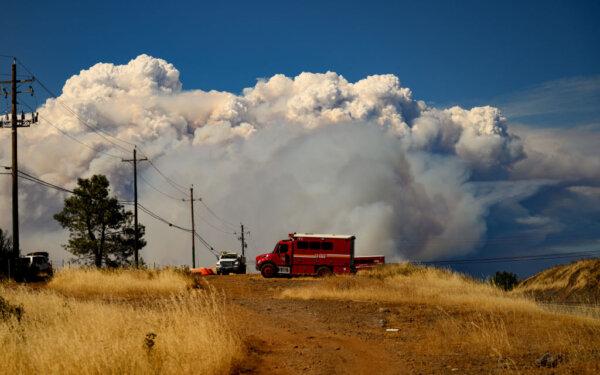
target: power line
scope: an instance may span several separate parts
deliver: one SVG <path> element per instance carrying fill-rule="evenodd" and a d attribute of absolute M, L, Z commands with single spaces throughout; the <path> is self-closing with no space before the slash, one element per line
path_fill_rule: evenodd
<path fill-rule="evenodd" d="M 150 210 L 141 204 L 139 204 L 140 209 L 153 218 L 171 227 L 190 233 L 192 232 L 192 229 L 186 228 L 179 225 L 173 223 Z M 218 257 L 218 255 L 215 250 L 214 247 L 209 244 L 202 236 L 195 232 L 194 234 L 207 249 L 214 255 Z"/>
<path fill-rule="evenodd" d="M 62 102 L 58 95 L 57 95 L 45 85 L 43 81 L 36 77 L 36 82 L 69 113 L 76 118 L 85 126 L 103 138 L 107 141 L 123 151 L 128 152 L 130 151 L 124 147 L 108 138 L 109 137 L 116 140 L 135 147 L 136 144 L 115 136 L 95 126 L 90 124 L 84 119 L 79 116 L 78 113 Z M 152 168 L 168 183 L 176 190 L 185 196 L 187 193 L 185 190 L 186 188 L 169 177 L 159 169 L 147 155 L 145 155 Z M 90 149 L 114 158 L 121 158 L 121 157 L 95 148 L 83 142 L 67 133 L 47 119 L 42 117 L 43 120 L 62 134 Z M 236 228 L 235 224 L 223 219 L 219 216 L 202 201 L 203 205 L 209 213 L 222 223 L 232 228 Z M 179 200 L 178 198 L 159 189 L 142 177 L 142 180 L 146 183 L 153 189 L 159 193 L 173 200 Z M 19 59 L 15 59 L 20 66 L 33 76 L 35 76 L 31 70 Z M 214 229 L 224 233 L 229 233 L 215 226 L 201 218 L 205 222 Z M 97 115 L 106 120 L 109 120 L 98 111 Z"/>
<path fill-rule="evenodd" d="M 494 263 L 545 260 L 561 259 L 595 255 L 600 253 L 600 250 L 591 250 L 587 251 L 571 252 L 547 253 L 501 257 L 479 258 L 455 259 L 431 261 L 416 261 L 414 262 L 427 265 L 462 264 L 471 264 Z M 50 183 L 26 172 L 19 171 L 20 177 L 27 180 L 37 183 L 46 187 L 73 194 L 78 194 L 72 190 Z M 188 232 L 192 232 L 192 230 L 172 223 L 153 212 L 140 204 L 140 208 L 145 212 L 154 218 L 172 227 Z M 214 251 L 214 248 L 203 238 L 198 233 L 194 233 L 208 249 Z M 131 205 L 134 204 L 129 201 L 119 201 L 119 203 Z"/>
<path fill-rule="evenodd" d="M 228 221 L 221 218 L 211 209 L 206 204 L 203 199 L 200 199 L 201 203 L 210 214 L 217 219 L 223 223 L 235 229 L 236 227 L 235 225 Z"/>
<path fill-rule="evenodd" d="M 231 229 L 225 227 L 221 228 L 212 223 L 202 216 L 198 217 L 206 224 L 213 229 L 219 232 L 230 235 L 236 235 L 235 231 L 230 231 Z M 229 225 L 235 229 L 234 225 L 227 221 L 222 219 L 208 207 L 202 198 L 194 199 L 194 201 L 200 201 L 201 203 L 210 214 L 224 224 Z M 181 199 L 184 201 L 190 201 L 190 199 Z"/>
<path fill-rule="evenodd" d="M 42 120 L 65 136 L 74 141 L 98 153 L 114 158 L 121 159 L 121 157 L 102 150 L 100 150 L 82 141 L 66 132 L 46 118 L 42 116 L 39 116 Z M 30 110 L 34 110 L 30 106 L 24 103 Z"/>
<path fill-rule="evenodd" d="M 18 74 L 20 75 L 17 75 L 17 78 L 28 78 L 31 76 L 22 75 Z M 8 73 L 0 73 L 0 76 L 6 76 L 10 77 L 12 75 Z"/>
<path fill-rule="evenodd" d="M 168 183 L 185 196 L 187 196 L 187 192 L 185 190 L 186 188 L 179 184 L 174 181 L 168 177 L 154 164 L 150 158 L 147 159 L 149 163 Z"/>
<path fill-rule="evenodd" d="M 80 196 L 85 196 L 85 194 L 51 183 L 41 179 L 31 174 L 19 170 L 20 178 L 36 183 L 45 187 L 72 194 Z M 123 200 L 117 200 L 118 203 L 126 205 L 132 205 L 134 202 Z"/>
<path fill-rule="evenodd" d="M 179 202 L 185 201 L 185 199 L 179 198 L 178 198 L 163 191 L 159 189 L 152 184 L 145 178 L 144 179 L 143 175 L 139 175 L 140 179 L 147 185 L 154 190 L 159 193 L 166 197 L 176 201 L 181 201 Z"/>
<path fill-rule="evenodd" d="M 82 118 L 73 110 L 68 106 L 63 103 L 58 96 L 43 83 L 40 79 L 36 77 L 36 82 L 53 98 L 68 112 L 74 116 L 85 126 L 103 138 L 107 141 L 111 143 L 125 152 L 129 153 L 129 150 L 123 146 L 109 139 L 109 137 L 132 146 L 135 146 L 135 144 L 126 140 L 117 137 L 112 135 L 105 131 L 95 126 L 90 124 Z M 26 70 L 27 72 L 33 76 L 35 76 L 30 69 L 28 69 L 18 58 L 17 60 L 18 64 Z M 99 115 L 106 119 L 106 117 Z"/>
<path fill-rule="evenodd" d="M 573 258 L 587 256 L 591 256 L 600 253 L 600 250 L 592 250 L 588 251 L 571 252 L 553 253 L 547 253 L 527 255 L 517 256 L 498 257 L 488 258 L 453 259 L 449 260 L 427 261 L 414 261 L 417 263 L 428 265 L 442 265 L 471 264 L 494 263 L 514 262 L 558 259 Z"/>
<path fill-rule="evenodd" d="M 43 116 L 39 116 L 43 121 L 52 127 L 57 130 L 63 135 L 76 142 L 98 153 L 114 158 L 118 159 L 122 159 L 121 157 L 96 148 L 82 141 L 66 132 L 59 127 Z M 154 190 L 167 197 L 171 199 L 179 201 L 183 201 L 185 199 L 178 198 L 171 195 L 159 189 L 153 185 L 141 175 L 139 177 L 149 186 Z M 29 105 L 25 104 L 30 110 L 33 110 Z"/>
<path fill-rule="evenodd" d="M 164 223 L 174 228 L 187 232 L 192 232 L 192 230 L 173 223 L 163 218 L 157 214 L 143 206 L 142 204 L 138 203 L 139 207 L 147 214 L 155 219 Z"/>
<path fill-rule="evenodd" d="M 36 82 L 67 111 L 74 116 L 85 126 L 102 137 L 106 140 L 125 152 L 129 152 L 129 150 L 107 138 L 109 137 L 134 147 L 137 146 L 136 144 L 115 136 L 99 128 L 90 124 L 79 116 L 75 111 L 61 101 L 57 95 L 45 85 L 43 81 L 36 77 Z M 174 188 L 185 196 L 187 195 L 186 188 L 169 177 L 158 168 L 146 154 L 145 156 L 151 165 L 165 180 L 168 183 Z M 120 158 L 119 156 L 113 155 L 96 149 L 88 145 L 69 135 L 53 124 L 48 119 L 43 119 L 66 136 L 82 144 L 91 149 L 112 156 L 110 157 Z M 212 215 L 220 221 L 233 228 L 236 228 L 236 225 L 219 217 L 203 201 L 202 203 L 209 212 Z M 154 190 L 172 199 L 177 199 L 177 198 L 160 190 L 149 183 L 145 180 Z M 35 76 L 31 70 L 19 59 L 16 59 L 18 64 L 30 74 Z M 107 120 L 109 120 L 98 111 L 97 115 Z"/>
<path fill-rule="evenodd" d="M 588 256 L 593 256 L 599 254 L 600 250 L 591 250 L 589 251 L 550 253 L 546 253 L 526 255 L 501 257 L 479 258 L 457 259 L 430 261 L 415 261 L 415 263 L 427 265 L 448 265 L 471 264 L 504 263 L 529 261 L 550 260 L 574 258 Z M 73 194 L 79 194 L 72 190 L 56 185 L 40 179 L 26 172 L 20 171 L 20 178 L 42 185 L 46 187 Z M 192 230 L 172 223 L 140 204 L 140 209 L 152 217 L 174 228 L 190 233 Z M 213 247 L 205 239 L 196 232 L 194 234 L 207 249 L 218 258 L 218 254 Z M 133 202 L 127 201 L 119 201 L 120 204 L 133 205 Z"/>
<path fill-rule="evenodd" d="M 595 255 L 600 253 L 600 250 L 588 250 L 590 251 L 547 253 L 515 256 L 479 258 L 456 259 L 432 261 L 414 261 L 417 263 L 427 265 L 446 265 L 469 264 L 497 263 L 531 261 L 563 259 Z M 23 171 L 19 171 L 20 178 L 37 183 L 46 187 L 73 194 L 79 194 L 72 190 L 50 183 Z M 174 228 L 187 232 L 192 232 L 192 230 L 175 224 L 163 218 L 140 204 L 140 208 L 146 213 L 152 217 Z M 218 256 L 214 248 L 201 236 L 197 232 L 195 235 L 205 247 L 211 251 L 213 255 Z M 134 204 L 129 201 L 119 201 L 119 203 L 131 205 Z"/>
<path fill-rule="evenodd" d="M 447 265 L 470 264 L 503 263 L 529 261 L 550 260 L 574 258 L 588 256 L 593 256 L 599 254 L 600 250 L 590 250 L 588 251 L 551 253 L 546 253 L 526 255 L 500 257 L 480 258 L 455 259 L 432 261 L 414 261 L 417 263 L 427 265 Z M 26 172 L 19 171 L 20 178 L 36 183 L 46 187 L 73 194 L 79 194 L 74 191 L 48 182 Z M 190 233 L 192 230 L 172 223 L 140 204 L 139 207 L 146 213 L 157 220 L 177 229 Z M 207 249 L 214 255 L 219 257 L 213 246 L 208 243 L 204 238 L 197 233 L 193 233 Z M 119 201 L 120 204 L 133 205 L 133 202 L 127 201 Z"/>
<path fill-rule="evenodd" d="M 198 216 L 203 222 L 213 229 L 219 232 L 230 235 L 234 235 L 235 237 L 235 232 L 230 232 L 222 229 L 216 226 L 210 222 L 202 216 Z"/>
<path fill-rule="evenodd" d="M 490 244 L 520 243 L 531 238 L 526 234 L 516 234 L 518 235 L 513 235 L 494 238 L 488 239 L 472 239 L 450 238 L 447 237 L 438 239 L 445 241 L 445 243 L 462 244 L 468 245 L 481 243 Z M 422 245 L 426 243 L 430 240 L 437 238 L 432 238 L 419 241 L 414 241 L 404 240 L 400 242 L 400 245 Z M 577 235 L 563 234 L 555 234 L 557 235 L 548 234 L 547 238 L 548 237 L 555 239 L 566 239 L 575 237 L 579 238 L 582 237 Z M 543 233 L 545 230 L 540 230 L 539 232 Z"/>
<path fill-rule="evenodd" d="M 28 174 L 21 171 L 19 171 L 20 176 L 19 177 L 26 180 L 37 183 L 46 187 L 54 189 L 60 191 L 68 193 L 75 194 L 75 192 L 69 189 L 58 186 L 47 182 L 36 178 Z"/>
<path fill-rule="evenodd" d="M 222 233 L 236 235 L 236 232 L 231 232 L 228 230 L 236 230 L 236 226 L 228 221 L 223 219 L 219 216 L 205 203 L 203 198 L 198 199 L 207 211 L 215 218 L 226 226 L 228 226 L 231 228 L 224 228 L 222 229 L 216 226 L 200 215 L 200 219 L 212 228 Z"/>
<path fill-rule="evenodd" d="M 36 82 L 67 111 L 74 116 L 85 126 L 122 150 L 128 153 L 128 149 L 110 140 L 109 137 L 129 145 L 135 147 L 138 145 L 136 144 L 110 134 L 90 124 L 83 119 L 73 110 L 61 101 L 59 97 L 51 90 L 37 77 Z M 181 193 L 185 195 L 184 187 L 166 176 L 150 159 L 146 154 L 145 156 L 151 165 L 165 180 Z M 20 60 L 16 61 L 29 73 L 33 75 L 30 69 L 25 66 Z M 97 115 L 107 120 L 109 120 L 98 111 Z M 119 156 L 110 155 L 119 158 Z"/>
<path fill-rule="evenodd" d="M 219 255 L 217 251 L 202 237 L 196 232 L 195 235 L 206 248 L 218 259 L 219 257 Z"/>

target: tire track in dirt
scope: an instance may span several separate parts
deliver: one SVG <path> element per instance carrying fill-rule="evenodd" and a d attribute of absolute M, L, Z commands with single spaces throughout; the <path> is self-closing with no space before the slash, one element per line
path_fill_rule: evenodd
<path fill-rule="evenodd" d="M 280 299 L 276 297 L 282 289 L 316 281 L 279 279 L 267 280 L 251 276 L 208 277 L 209 284 L 225 293 L 240 319 L 244 333 L 248 338 L 248 361 L 237 370 L 242 373 L 273 374 L 295 374 L 300 372 L 310 374 L 370 373 L 383 374 L 395 374 L 400 372 L 398 367 L 391 365 L 391 358 L 397 365 L 401 359 L 394 349 L 393 341 L 385 338 L 385 328 L 378 325 L 379 318 L 376 307 L 362 303 L 331 301 L 307 301 Z"/>

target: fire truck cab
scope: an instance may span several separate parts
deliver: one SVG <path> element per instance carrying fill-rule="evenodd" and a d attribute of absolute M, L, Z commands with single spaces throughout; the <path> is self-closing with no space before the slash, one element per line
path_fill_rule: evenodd
<path fill-rule="evenodd" d="M 366 268 L 385 263 L 385 256 L 355 257 L 354 251 L 355 236 L 349 235 L 296 233 L 290 233 L 289 238 L 278 242 L 272 253 L 262 254 L 256 257 L 256 268 L 266 278 L 278 276 L 325 276 L 333 274 L 346 274 L 356 272 L 357 269 Z"/>

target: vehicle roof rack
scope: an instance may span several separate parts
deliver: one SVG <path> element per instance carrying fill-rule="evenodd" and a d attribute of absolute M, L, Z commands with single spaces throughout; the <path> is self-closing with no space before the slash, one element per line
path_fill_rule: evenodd
<path fill-rule="evenodd" d="M 292 233 L 291 232 L 290 237 L 297 238 L 297 237 L 310 238 L 327 238 L 348 239 L 352 239 L 356 237 L 352 235 L 345 235 L 329 234 L 325 234 L 303 233 Z"/>
<path fill-rule="evenodd" d="M 42 256 L 49 257 L 49 253 L 47 252 L 41 251 L 37 251 L 39 252 L 31 252 L 26 254 L 26 256 Z"/>

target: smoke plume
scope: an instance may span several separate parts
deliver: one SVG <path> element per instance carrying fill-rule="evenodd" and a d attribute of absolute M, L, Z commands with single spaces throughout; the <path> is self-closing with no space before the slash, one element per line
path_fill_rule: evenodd
<path fill-rule="evenodd" d="M 200 203 L 196 207 L 198 232 L 218 249 L 238 250 L 239 243 L 233 233 L 242 221 L 250 231 L 250 255 L 271 250 L 275 242 L 293 231 L 347 233 L 357 235 L 357 249 L 360 254 L 384 254 L 393 259 L 437 259 L 471 253 L 485 246 L 494 216 L 511 211 L 514 226 L 541 226 L 552 232 L 560 229 L 560 218 L 531 211 L 521 204 L 544 188 L 562 186 L 571 193 L 599 198 L 597 191 L 583 186 L 559 185 L 565 175 L 569 181 L 579 181 L 579 172 L 562 165 L 546 168 L 551 162 L 544 136 L 527 136 L 528 144 L 511 131 L 499 109 L 488 106 L 470 108 L 434 108 L 419 100 L 393 75 L 372 75 L 353 83 L 333 72 L 301 74 L 292 78 L 280 74 L 260 81 L 238 95 L 229 92 L 184 90 L 176 67 L 163 60 L 142 54 L 125 65 L 99 63 L 67 80 L 59 98 L 49 100 L 39 108 L 40 124 L 20 131 L 20 158 L 23 169 L 55 184 L 73 188 L 77 178 L 103 172 L 110 178 L 114 193 L 122 199 L 132 198 L 132 167 L 118 158 L 130 158 L 133 143 L 168 177 L 187 188 L 193 183 L 195 192 L 213 212 Z M 61 207 L 65 194 L 23 181 L 21 203 L 24 246 L 49 248 L 57 258 L 65 256 L 59 246 L 66 236 L 51 218 Z M 188 197 L 171 185 L 146 162 L 139 162 L 141 204 L 172 222 L 189 228 L 190 216 Z M 183 264 L 190 261 L 190 236 L 142 214 L 141 220 L 147 227 L 148 246 L 142 253 L 147 262 Z M 10 186 L 6 177 L 0 199 L 0 226 L 10 229 Z M 578 166 L 588 179 L 600 179 L 584 165 Z M 212 260 L 200 247 L 200 261 L 205 264 Z M 11 159 L 8 148 L 0 150 L 4 163 Z M 3 143 L 8 145 L 8 132 L 1 133 Z"/>

